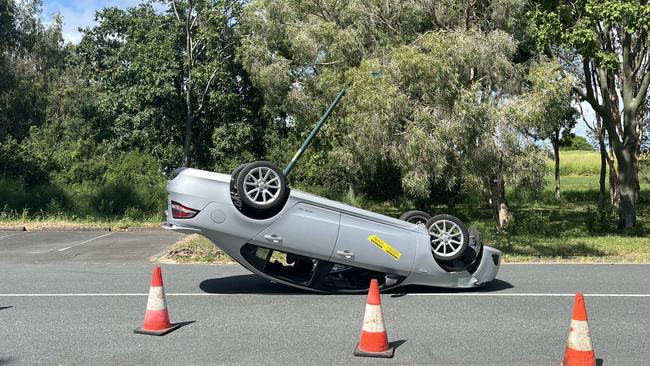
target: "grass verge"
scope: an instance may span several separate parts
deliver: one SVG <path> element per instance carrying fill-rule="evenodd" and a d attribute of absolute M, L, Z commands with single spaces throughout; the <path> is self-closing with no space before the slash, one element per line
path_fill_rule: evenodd
<path fill-rule="evenodd" d="M 595 237 L 581 237 L 551 238 L 538 236 L 488 237 L 486 241 L 487 245 L 493 246 L 504 252 L 503 263 L 650 263 L 650 246 L 649 238 L 608 235 Z M 231 258 L 206 238 L 197 234 L 193 234 L 185 237 L 170 247 L 165 255 L 157 259 L 164 263 L 197 263 L 230 264 L 235 262 Z"/>
<path fill-rule="evenodd" d="M 32 217 L 24 215 L 9 215 L 0 213 L 0 228 L 21 227 L 25 227 L 27 231 L 34 230 L 69 230 L 90 229 L 105 230 L 109 228 L 113 230 L 144 229 L 158 229 L 162 223 L 159 217 L 143 220 L 136 220 L 127 218 L 115 219 L 98 219 L 90 217 L 86 218 L 69 217 L 60 215 L 38 216 Z"/>
<path fill-rule="evenodd" d="M 646 237 L 632 237 L 620 235 L 604 235 L 606 236 L 559 237 L 519 236 L 508 238 L 494 238 L 494 241 L 487 242 L 505 253 L 502 261 L 510 263 L 529 263 L 533 262 L 554 263 L 650 263 L 650 240 Z"/>

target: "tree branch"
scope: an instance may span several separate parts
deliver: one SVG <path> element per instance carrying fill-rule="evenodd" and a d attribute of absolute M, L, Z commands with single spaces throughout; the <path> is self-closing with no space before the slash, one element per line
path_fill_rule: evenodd
<path fill-rule="evenodd" d="M 623 32 L 623 39 L 622 44 L 623 52 L 623 58 L 622 63 L 623 69 L 623 73 L 626 79 L 632 77 L 633 73 L 632 61 L 631 52 L 631 36 L 627 32 Z"/>
<path fill-rule="evenodd" d="M 637 74 L 641 67 L 644 63 L 645 56 L 647 55 L 648 49 L 647 47 L 643 47 L 643 49 L 637 53 L 636 57 L 635 58 L 635 67 L 633 71 L 632 70 L 632 74 L 636 77 Z"/>
<path fill-rule="evenodd" d="M 580 103 L 578 103 L 578 108 L 580 109 L 580 113 L 583 120 L 583 121 L 590 131 L 596 135 L 597 131 L 596 133 L 595 123 L 594 126 L 593 126 L 589 124 L 585 116 L 584 110 L 583 109 Z"/>
<path fill-rule="evenodd" d="M 172 0 L 172 5 L 177 21 L 180 22 L 180 18 L 176 5 L 176 1 L 174 0 Z"/>
<path fill-rule="evenodd" d="M 217 66 L 213 71 L 210 77 L 202 94 L 201 99 L 199 106 L 197 110 L 197 113 L 201 111 L 204 105 L 205 98 L 214 79 L 218 70 Z"/>
<path fill-rule="evenodd" d="M 597 113 L 602 114 L 606 113 L 603 106 L 599 102 L 595 96 L 594 90 L 594 86 L 592 76 L 590 64 L 590 60 L 583 59 L 583 69 L 585 78 L 585 82 L 586 92 L 580 88 L 576 86 L 573 87 L 573 89 L 581 98 L 589 103 L 595 111 Z"/>
<path fill-rule="evenodd" d="M 203 46 L 202 42 L 200 40 L 195 42 L 194 42 L 192 46 L 191 52 L 194 53 L 196 48 L 199 46 Z"/>
<path fill-rule="evenodd" d="M 650 70 L 646 70 L 645 74 L 640 85 L 640 87 L 637 94 L 634 98 L 632 104 L 634 110 L 638 110 L 638 109 L 645 100 L 647 94 L 648 88 L 650 85 Z"/>
<path fill-rule="evenodd" d="M 600 67 L 598 67 L 599 84 L 600 84 L 601 93 L 604 105 L 603 108 L 604 112 L 601 116 L 605 127 L 610 137 L 610 142 L 617 151 L 621 148 L 621 141 L 617 129 L 617 124 L 613 117 L 611 102 L 609 95 L 609 89 L 606 71 Z"/>
<path fill-rule="evenodd" d="M 200 14 L 196 13 L 198 14 L 194 17 L 190 26 L 190 29 L 193 29 L 200 15 Z"/>

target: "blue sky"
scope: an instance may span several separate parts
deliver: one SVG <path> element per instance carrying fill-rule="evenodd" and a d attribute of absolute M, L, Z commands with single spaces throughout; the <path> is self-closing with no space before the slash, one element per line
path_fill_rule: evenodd
<path fill-rule="evenodd" d="M 56 13 L 60 13 L 63 17 L 63 33 L 65 41 L 76 43 L 81 39 L 81 35 L 77 28 L 81 27 L 87 27 L 93 25 L 96 11 L 109 6 L 116 6 L 122 8 L 126 8 L 138 4 L 141 0 L 90 0 L 84 1 L 62 0 L 43 0 L 43 17 L 46 22 Z M 582 136 L 587 136 L 587 128 L 580 117 L 573 132 Z M 592 108 L 583 102 L 583 107 L 588 116 L 587 119 L 592 123 L 594 119 Z"/>
<path fill-rule="evenodd" d="M 80 39 L 82 35 L 78 31 L 79 27 L 87 27 L 94 24 L 95 12 L 109 6 L 115 6 L 124 8 L 138 4 L 141 0 L 86 0 L 82 1 L 64 0 L 43 0 L 43 16 L 45 21 L 49 21 L 53 14 L 59 13 L 63 16 L 64 28 L 63 26 L 64 39 L 68 42 L 77 43 Z"/>

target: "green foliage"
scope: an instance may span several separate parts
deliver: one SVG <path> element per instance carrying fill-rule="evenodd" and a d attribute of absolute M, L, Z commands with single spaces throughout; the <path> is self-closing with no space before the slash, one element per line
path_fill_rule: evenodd
<path fill-rule="evenodd" d="M 554 144 L 558 144 L 557 137 L 570 132 L 576 124 L 577 112 L 573 107 L 571 98 L 574 79 L 569 75 L 565 75 L 557 61 L 551 61 L 541 58 L 532 64 L 525 79 L 525 91 L 519 98 L 519 103 L 516 108 L 519 120 L 523 123 L 522 127 L 536 139 L 549 140 Z"/>
<path fill-rule="evenodd" d="M 239 165 L 245 162 L 249 162 L 261 158 L 261 148 L 264 141 L 260 141 L 263 130 L 256 129 L 253 125 L 245 123 L 233 123 L 216 127 L 213 133 L 212 140 L 211 157 L 214 162 L 213 170 L 223 172 L 230 172 Z"/>
<path fill-rule="evenodd" d="M 21 212 L 24 210 L 31 213 L 44 211 L 54 213 L 61 212 L 70 207 L 70 198 L 67 192 L 57 185 L 51 184 L 41 184 L 33 186 L 27 186 L 19 181 L 7 179 L 0 179 L 0 208 L 7 211 Z"/>
<path fill-rule="evenodd" d="M 140 219 L 161 213 L 166 203 L 165 178 L 161 172 L 160 163 L 150 155 L 134 152 L 129 152 L 121 155 L 115 159 L 103 161 L 103 171 L 94 184 L 88 180 L 72 186 L 79 199 L 78 203 L 81 212 L 102 217 L 119 217 L 124 216 L 133 219 Z"/>
<path fill-rule="evenodd" d="M 534 140 L 567 137 L 575 118 L 571 102 L 572 89 L 585 75 L 567 76 L 579 63 L 574 48 L 609 71 L 620 68 L 618 55 L 601 48 L 594 24 L 623 24 L 626 32 L 646 29 L 647 5 L 632 1 L 539 1 L 530 6 L 522 0 L 359 1 L 256 0 L 252 1 L 179 1 L 144 2 L 130 9 L 106 8 L 97 13 L 97 24 L 83 30 L 83 39 L 78 45 L 62 45 L 60 17 L 47 26 L 41 22 L 40 1 L 0 1 L 0 97 L 4 104 L 0 120 L 0 205 L 6 212 L 25 213 L 30 217 L 56 215 L 110 219 L 126 216 L 135 219 L 158 217 L 165 203 L 164 173 L 180 164 L 189 92 L 193 114 L 192 162 L 195 167 L 227 172 L 243 162 L 264 158 L 284 166 L 341 87 L 349 91 L 289 178 L 294 187 L 394 215 L 413 206 L 440 211 L 438 204 L 451 206 L 454 213 L 485 226 L 489 219 L 487 193 L 509 197 L 514 206 L 514 221 L 508 229 L 513 236 L 553 234 L 548 224 L 558 224 L 561 213 L 516 207 L 530 203 L 564 205 L 596 201 L 599 154 L 563 151 L 561 166 L 566 197 L 555 203 L 545 191 L 546 156 Z M 541 56 L 562 50 L 573 63 L 564 65 Z M 188 58 L 185 20 L 189 11 L 193 24 L 188 27 L 193 43 L 192 62 Z M 565 149 L 586 147 L 584 141 L 573 137 Z M 647 202 L 647 191 L 641 190 L 641 202 Z M 505 190 L 493 185 L 504 181 Z"/>
<path fill-rule="evenodd" d="M 539 48 L 543 49 L 555 45 L 568 45 L 574 48 L 582 55 L 588 58 L 595 58 L 604 68 L 612 70 L 619 68 L 619 59 L 616 53 L 610 50 L 601 48 L 596 23 L 603 22 L 604 27 L 617 27 L 630 34 L 643 31 L 647 32 L 650 22 L 650 5 L 643 1 L 633 0 L 622 1 L 614 0 L 580 0 L 576 1 L 536 1 L 534 9 L 530 10 L 527 15 L 530 21 L 528 32 L 536 41 Z"/>
<path fill-rule="evenodd" d="M 18 144 L 16 140 L 11 137 L 8 137 L 0 143 L 0 175 L 0 179 L 8 179 L 13 180 L 21 184 L 25 184 L 30 185 L 39 183 L 47 180 L 49 176 L 48 171 L 43 166 L 43 162 L 36 157 L 22 144 Z"/>
<path fill-rule="evenodd" d="M 161 172 L 160 163 L 150 155 L 134 152 L 122 154 L 115 159 L 106 160 L 96 157 L 77 163 L 83 168 L 71 167 L 72 171 L 81 171 L 91 165 L 97 170 L 95 180 L 86 179 L 75 182 L 66 182 L 66 177 L 59 177 L 53 172 L 53 182 L 42 182 L 28 186 L 17 180 L 2 180 L 0 186 L 0 207 L 10 211 L 20 212 L 24 210 L 33 215 L 42 213 L 74 215 L 80 217 L 88 216 L 105 218 L 126 217 L 133 219 L 143 219 L 160 215 L 166 203 L 165 178 Z"/>
<path fill-rule="evenodd" d="M 443 1 L 432 5 L 436 10 L 432 13 L 421 2 L 330 2 L 254 1 L 247 10 L 244 25 L 248 35 L 239 50 L 239 56 L 252 78 L 253 83 L 264 92 L 267 111 L 273 116 L 281 135 L 287 133 L 289 143 L 300 142 L 299 136 L 305 133 L 341 87 L 348 85 L 348 94 L 292 175 L 292 182 L 324 185 L 331 176 L 342 178 L 333 188 L 383 199 L 394 198 L 405 190 L 410 196 L 431 197 L 433 189 L 452 190 L 482 182 L 486 176 L 506 174 L 510 182 L 536 190 L 543 186 L 544 163 L 540 152 L 527 141 L 517 138 L 521 131 L 507 123 L 512 116 L 506 105 L 521 79 L 519 69 L 513 62 L 517 49 L 515 38 L 520 36 L 521 25 L 517 17 L 523 9 L 522 1 L 473 2 Z M 277 155 L 287 162 L 291 155 L 282 149 L 276 149 Z M 434 24 L 428 23 L 428 14 L 434 15 Z M 383 70 L 383 76 L 371 76 L 377 70 Z M 495 157 L 504 158 L 498 162 L 493 164 Z M 318 163 L 324 157 L 328 164 Z"/>
<path fill-rule="evenodd" d="M 560 142 L 560 146 L 562 150 L 569 151 L 594 151 L 595 149 L 593 145 L 589 143 L 585 137 L 580 136 L 576 136 L 575 134 L 570 133 L 568 134 L 564 134 Z"/>
<path fill-rule="evenodd" d="M 553 227 L 550 223 L 550 214 L 545 214 L 541 212 L 529 211 L 524 212 L 518 212 L 516 213 L 513 221 L 508 224 L 506 230 L 509 234 L 518 235 L 526 234 L 527 235 L 533 234 L 534 235 L 546 235 L 553 231 Z"/>
<path fill-rule="evenodd" d="M 51 81 L 60 73 L 64 66 L 64 59 L 67 55 L 67 51 L 63 44 L 61 18 L 57 17 L 46 27 L 40 20 L 42 2 L 38 0 L 27 0 L 18 2 L 10 0 L 2 0 L 0 4 L 0 97 L 2 103 L 0 118 L 0 141 L 4 141 L 9 135 L 19 142 L 28 134 L 30 126 L 42 123 L 48 103 L 47 96 L 51 88 Z"/>
<path fill-rule="evenodd" d="M 187 84 L 187 64 L 184 56 L 185 36 L 176 12 L 182 17 L 188 9 L 182 6 L 175 9 L 166 1 L 167 11 L 156 11 L 152 1 L 125 10 L 109 7 L 97 13 L 97 25 L 83 30 L 84 35 L 80 44 L 63 46 L 61 34 L 61 19 L 57 16 L 49 27 L 45 27 L 40 20 L 40 0 L 18 2 L 0 2 L 0 31 L 4 35 L 0 66 L 0 95 L 9 107 L 0 116 L 0 177 L 11 194 L 3 195 L 0 204 L 14 211 L 26 210 L 32 215 L 47 212 L 99 217 L 127 216 L 139 219 L 161 214 L 165 201 L 164 172 L 180 165 L 186 104 L 183 94 Z M 241 9 L 239 1 L 213 2 L 198 1 L 195 8 L 198 17 L 193 27 L 195 45 L 192 72 L 196 113 L 194 127 L 193 156 L 198 167 L 213 168 L 215 159 L 225 162 L 219 169 L 240 159 L 250 160 L 262 157 L 265 146 L 263 130 L 267 121 L 261 114 L 260 100 L 234 55 L 239 39 L 236 35 Z"/>
<path fill-rule="evenodd" d="M 79 45 L 75 47 L 76 60 L 82 76 L 94 90 L 97 119 L 102 130 L 102 136 L 109 149 L 120 151 L 136 149 L 150 153 L 161 161 L 164 169 L 168 171 L 180 165 L 187 105 L 184 93 L 188 85 L 188 66 L 184 51 L 186 39 L 182 21 L 187 10 L 185 4 L 177 9 L 179 18 L 169 3 L 163 13 L 155 10 L 153 4 L 146 2 L 128 9 L 106 8 L 97 14 L 98 25 L 84 30 L 84 35 Z M 212 154 L 221 147 L 213 145 L 214 130 L 230 124 L 264 126 L 264 121 L 258 114 L 258 101 L 245 73 L 235 60 L 234 53 L 238 40 L 234 34 L 241 6 L 237 1 L 219 2 L 196 2 L 196 11 L 200 13 L 193 29 L 194 47 L 191 69 L 192 88 L 191 97 L 196 112 L 193 125 L 193 160 L 197 167 L 212 168 Z M 256 152 L 241 151 L 243 155 Z"/>
<path fill-rule="evenodd" d="M 615 209 L 611 205 L 607 204 L 602 209 L 589 206 L 585 209 L 584 218 L 586 227 L 589 233 L 594 235 L 610 233 L 614 232 L 616 230 L 617 214 Z"/>

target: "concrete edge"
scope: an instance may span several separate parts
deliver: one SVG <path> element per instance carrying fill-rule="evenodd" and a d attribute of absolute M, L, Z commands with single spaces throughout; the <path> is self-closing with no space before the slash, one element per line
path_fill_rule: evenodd
<path fill-rule="evenodd" d="M 0 231 L 25 231 L 27 230 L 25 226 L 20 226 L 20 225 L 18 226 L 0 226 Z"/>
<path fill-rule="evenodd" d="M 25 226 L 20 225 L 18 226 L 0 226 L 0 231 L 29 231 L 52 232 L 87 232 L 91 231 L 122 232 L 159 232 L 164 231 L 161 227 L 132 227 L 127 228 L 111 227 L 106 226 L 104 227 L 80 226 L 63 226 L 59 227 L 55 226 L 39 226 L 37 225 L 33 226 L 29 225 Z"/>

